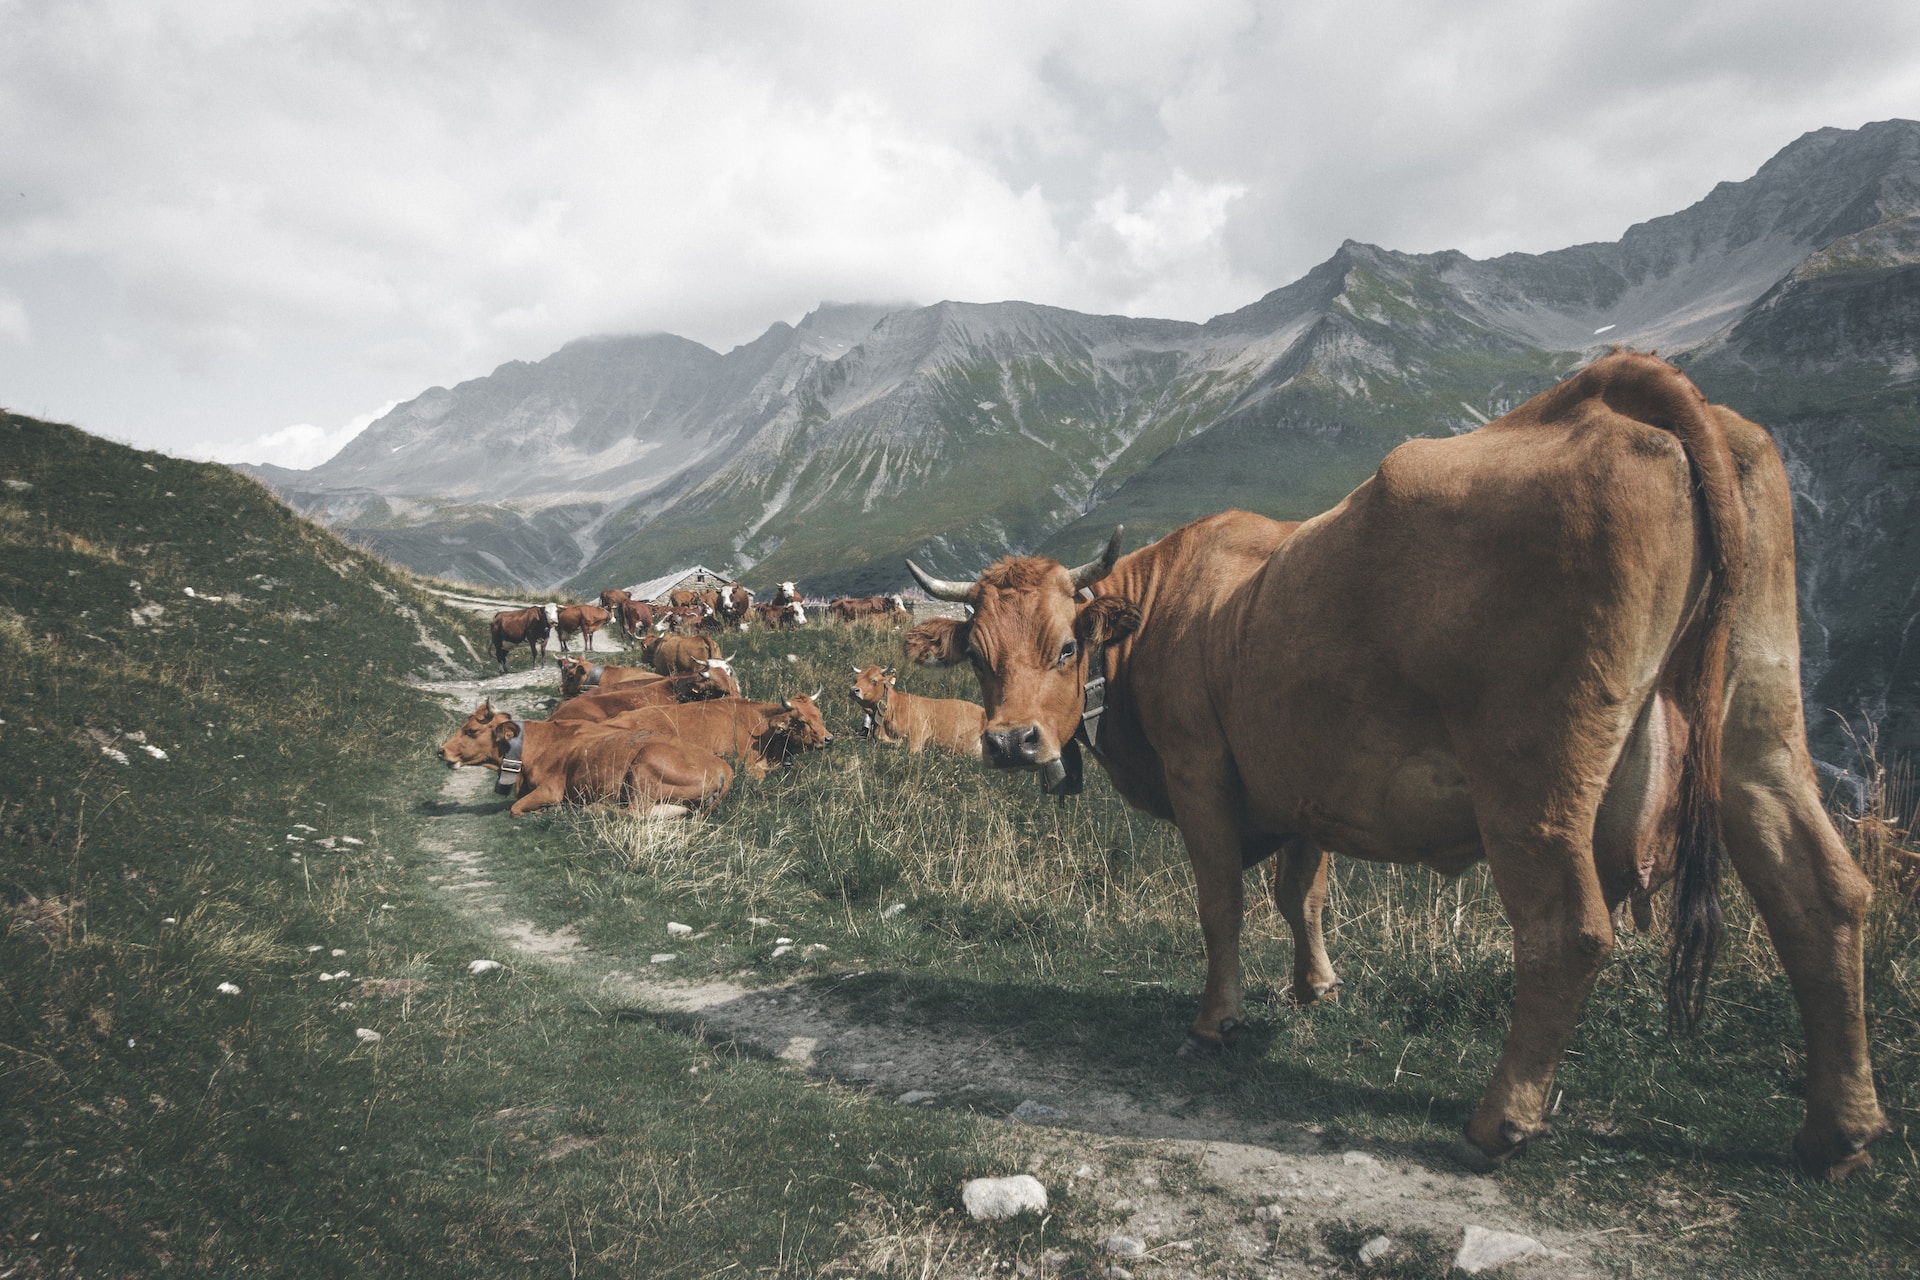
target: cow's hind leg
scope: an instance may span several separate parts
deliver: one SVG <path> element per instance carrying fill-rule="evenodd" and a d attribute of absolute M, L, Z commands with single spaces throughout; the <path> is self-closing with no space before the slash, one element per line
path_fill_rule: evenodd
<path fill-rule="evenodd" d="M 1530 1141 L 1551 1131 L 1544 1121 L 1549 1090 L 1595 978 L 1615 946 L 1611 917 L 1593 864 L 1590 842 L 1576 835 L 1546 836 L 1538 822 L 1531 833 L 1487 834 L 1488 861 L 1513 933 L 1515 998 L 1509 1032 L 1490 1084 L 1452 1153 L 1464 1166 L 1487 1173 Z"/>
<path fill-rule="evenodd" d="M 1327 894 L 1328 854 L 1309 841 L 1297 837 L 1283 845 L 1273 857 L 1271 891 L 1276 908 L 1289 925 L 1293 941 L 1292 998 L 1296 1004 L 1305 1006 L 1330 997 L 1340 983 L 1326 952 L 1322 927 L 1322 915 Z"/>
<path fill-rule="evenodd" d="M 1793 987 L 1807 1050 L 1806 1114 L 1792 1147 L 1799 1165 L 1814 1177 L 1836 1180 L 1872 1162 L 1865 1146 L 1889 1128 L 1875 1093 L 1865 1027 L 1862 934 L 1872 891 L 1822 809 L 1809 760 L 1775 737 L 1766 751 L 1748 752 L 1735 725 L 1730 727 L 1723 785 L 1723 821 L 1728 849 L 1738 875 L 1756 903 Z"/>

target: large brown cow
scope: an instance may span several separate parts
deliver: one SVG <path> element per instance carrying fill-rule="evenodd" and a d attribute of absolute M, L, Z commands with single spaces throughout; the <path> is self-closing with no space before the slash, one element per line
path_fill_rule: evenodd
<path fill-rule="evenodd" d="M 702 670 L 708 661 L 724 659 L 717 642 L 709 635 L 683 636 L 667 635 L 653 645 L 647 659 L 654 670 L 662 675 L 693 674 Z"/>
<path fill-rule="evenodd" d="M 558 610 L 555 626 L 558 634 L 561 653 L 567 652 L 568 639 L 576 633 L 582 635 L 583 650 L 590 654 L 593 650 L 593 635 L 611 619 L 612 615 L 609 610 L 593 605 L 567 605 Z"/>
<path fill-rule="evenodd" d="M 758 780 L 799 753 L 831 747 L 833 739 L 812 696 L 795 695 L 778 703 L 764 703 L 732 698 L 643 708 L 618 714 L 605 722 L 606 726 L 662 732 L 721 755 L 742 759 L 749 774 Z"/>
<path fill-rule="evenodd" d="M 617 804 L 640 816 L 674 816 L 719 804 L 730 788 L 734 772 L 725 761 L 703 747 L 656 732 L 611 729 L 601 724 L 520 721 L 484 702 L 439 750 L 438 756 L 451 767 L 492 767 L 502 772 L 496 788 L 516 795 L 509 812 L 514 816 L 558 804 Z"/>
<path fill-rule="evenodd" d="M 951 753 L 978 759 L 983 758 L 984 710 L 980 705 L 962 700 L 924 697 L 897 690 L 894 669 L 870 666 L 853 669 L 855 678 L 848 693 L 864 713 L 863 726 L 878 741 L 906 745 L 910 752 L 920 752 L 930 745 Z"/>
<path fill-rule="evenodd" d="M 1799 682 L 1790 495 L 1781 459 L 1764 430 L 1706 401 L 1679 372 L 1654 358 L 1616 352 L 1484 428 L 1455 438 L 1410 440 L 1338 506 L 1291 532 L 1238 512 L 1208 518 L 1114 564 L 1118 534 L 1101 560 L 1071 572 L 1046 559 L 1006 558 L 971 583 L 919 578 L 933 596 L 973 604 L 972 620 L 926 622 L 908 637 L 915 656 L 972 660 L 987 702 L 986 754 L 998 765 L 1062 770 L 1087 710 L 1090 659 L 1105 663 L 1105 711 L 1092 734 L 1100 761 L 1130 803 L 1177 822 L 1193 862 L 1209 969 L 1195 1040 L 1215 1045 L 1241 1018 L 1239 954 L 1243 867 L 1279 850 L 1297 949 L 1324 875 L 1324 849 L 1456 873 L 1485 856 L 1514 933 L 1516 1005 L 1501 1060 L 1455 1151 L 1472 1168 L 1491 1168 L 1541 1132 L 1551 1082 L 1595 975 L 1613 947 L 1613 907 L 1677 876 L 1668 1003 L 1677 1021 L 1697 1020 L 1718 935 L 1717 854 L 1721 835 L 1790 976 L 1808 1042 L 1805 1122 L 1792 1144 L 1804 1169 L 1834 1179 L 1870 1162 L 1865 1146 L 1887 1128 L 1873 1085 L 1864 1024 L 1861 928 L 1871 891 L 1825 816 L 1806 744 Z"/>
<path fill-rule="evenodd" d="M 601 591 L 598 597 L 598 605 L 617 617 L 623 604 L 633 599 L 630 592 L 622 588 L 608 588 Z"/>
<path fill-rule="evenodd" d="M 507 670 L 509 650 L 522 642 L 528 646 L 534 664 L 544 661 L 548 638 L 558 622 L 558 606 L 550 604 L 497 612 L 491 621 L 491 641 L 499 672 L 503 675 Z"/>

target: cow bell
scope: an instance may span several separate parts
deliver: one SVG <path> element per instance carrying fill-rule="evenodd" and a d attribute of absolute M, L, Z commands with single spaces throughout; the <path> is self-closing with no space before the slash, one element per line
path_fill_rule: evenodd
<path fill-rule="evenodd" d="M 1083 759 L 1078 741 L 1070 739 L 1062 745 L 1060 756 L 1040 767 L 1039 773 L 1042 794 L 1061 797 L 1080 794 L 1084 788 L 1084 770 Z"/>

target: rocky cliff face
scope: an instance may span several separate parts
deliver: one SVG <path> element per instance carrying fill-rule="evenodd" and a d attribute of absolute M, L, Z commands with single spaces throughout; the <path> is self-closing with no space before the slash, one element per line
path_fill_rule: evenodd
<path fill-rule="evenodd" d="M 1920 747 L 1914 697 L 1920 674 L 1907 643 L 1920 591 L 1920 408 L 1920 122 L 1892 121 L 1802 136 L 1745 182 L 1720 184 L 1691 208 L 1632 227 L 1616 242 L 1477 261 L 1456 253 L 1409 255 L 1351 242 L 1300 280 L 1205 324 L 1084 315 L 1025 303 L 894 308 L 830 305 L 724 355 L 671 336 L 590 339 L 399 406 L 326 465 L 306 473 L 257 471 L 289 500 L 413 568 L 503 584 L 599 588 L 695 562 L 727 567 L 754 584 L 799 577 L 821 591 L 899 587 L 903 555 L 958 576 L 1005 552 L 1039 549 L 1079 559 L 1119 520 L 1141 540 L 1229 504 L 1296 518 L 1333 504 L 1403 438 L 1466 431 L 1520 402 L 1614 342 L 1679 358 L 1710 395 L 1776 430 L 1797 484 L 1810 716 L 1830 755 L 1843 750 L 1840 715 L 1882 718 L 1893 746 Z"/>

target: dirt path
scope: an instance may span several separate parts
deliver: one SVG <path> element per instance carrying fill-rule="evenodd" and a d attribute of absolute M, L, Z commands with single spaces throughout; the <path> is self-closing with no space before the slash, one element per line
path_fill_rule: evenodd
<path fill-rule="evenodd" d="M 500 817 L 471 810 L 491 794 L 492 772 L 467 768 L 449 773 L 422 846 L 442 863 L 427 879 L 519 963 L 538 963 L 576 983 L 598 1009 L 624 1009 L 850 1088 L 906 1105 L 953 1105 L 1008 1112 L 1006 1123 L 1040 1124 L 1057 1140 L 1057 1153 L 1034 1171 L 1055 1195 L 1069 1189 L 1103 1209 L 1089 1245 L 1120 1236 L 1143 1247 L 1143 1256 L 1109 1250 L 1113 1267 L 1145 1277 L 1353 1274 L 1354 1257 L 1335 1259 L 1323 1247 L 1325 1225 L 1360 1223 L 1383 1228 L 1403 1264 L 1423 1246 L 1432 1263 L 1393 1273 L 1445 1275 L 1469 1227 L 1530 1237 L 1541 1252 L 1507 1261 L 1490 1274 L 1527 1280 L 1613 1275 L 1590 1255 L 1594 1233 L 1572 1235 L 1538 1225 L 1503 1196 L 1498 1181 L 1423 1164 L 1383 1148 L 1331 1146 L 1313 1126 L 1253 1125 L 1172 1094 L 1143 1098 L 1066 1060 L 1046 1061 L 982 1035 L 849 1020 L 818 984 L 750 988 L 725 981 L 674 981 L 632 971 L 611 957 L 596 954 L 568 931 L 544 931 L 521 917 L 489 873 L 488 830 Z M 517 671 L 504 677 L 434 686 L 461 715 L 485 695 L 518 712 L 539 714 L 543 704 Z M 1121 1173 L 1105 1157 L 1117 1138 L 1148 1149 L 1148 1159 L 1128 1158 Z"/>

